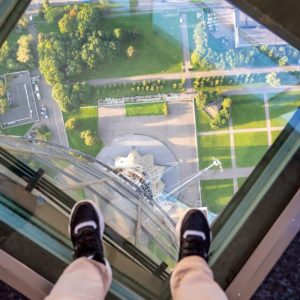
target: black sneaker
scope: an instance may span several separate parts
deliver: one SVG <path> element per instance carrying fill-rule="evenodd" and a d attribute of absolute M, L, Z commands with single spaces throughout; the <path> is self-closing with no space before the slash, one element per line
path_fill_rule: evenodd
<path fill-rule="evenodd" d="M 185 257 L 195 255 L 199 256 L 203 258 L 208 262 L 208 251 L 210 246 L 211 236 L 209 225 L 204 214 L 198 209 L 188 209 L 182 217 L 177 224 L 176 229 L 176 237 L 179 244 L 179 256 L 178 261 Z"/>
<path fill-rule="evenodd" d="M 105 264 L 104 253 L 102 239 L 104 228 L 104 220 L 102 215 L 99 209 L 92 201 L 88 200 L 83 200 L 76 203 L 72 209 L 70 217 L 69 226 L 69 235 L 72 241 L 74 248 L 74 252 L 73 256 L 75 260 L 76 259 L 84 256 L 97 261 L 101 263 Z"/>

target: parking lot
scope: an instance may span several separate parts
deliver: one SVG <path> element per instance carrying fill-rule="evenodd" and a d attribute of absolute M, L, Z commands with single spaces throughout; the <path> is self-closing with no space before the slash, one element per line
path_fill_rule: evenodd
<path fill-rule="evenodd" d="M 0 115 L 1 128 L 6 128 L 10 127 L 24 124 L 38 121 L 39 117 L 34 94 L 33 90 L 30 76 L 29 71 L 23 71 L 21 72 L 5 74 L 5 79 L 8 86 L 8 98 L 9 110 L 4 114 Z"/>

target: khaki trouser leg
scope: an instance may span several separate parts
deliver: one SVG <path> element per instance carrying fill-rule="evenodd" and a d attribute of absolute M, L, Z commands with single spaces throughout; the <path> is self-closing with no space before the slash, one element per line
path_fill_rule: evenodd
<path fill-rule="evenodd" d="M 71 263 L 65 270 L 53 288 L 50 294 L 45 300 L 86 300 L 84 299 L 93 300 L 104 299 L 107 293 L 111 283 L 112 275 L 109 263 L 107 261 L 105 265 L 85 257 L 82 257 Z"/>
<path fill-rule="evenodd" d="M 200 257 L 196 256 L 190 256 L 182 259 L 177 265 L 171 277 L 171 281 L 170 283 L 172 296 L 174 300 L 188 300 L 192 299 L 203 300 L 224 300 L 228 298 L 223 291 L 215 281 L 214 281 L 212 272 L 205 260 Z"/>

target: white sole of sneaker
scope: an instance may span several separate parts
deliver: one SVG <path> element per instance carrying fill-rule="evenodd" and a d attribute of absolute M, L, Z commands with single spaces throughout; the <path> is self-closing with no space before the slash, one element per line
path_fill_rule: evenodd
<path fill-rule="evenodd" d="M 190 208 L 186 210 L 179 219 L 176 225 L 175 232 L 175 234 L 176 242 L 179 250 L 180 244 L 180 232 L 183 220 L 188 212 L 195 209 L 201 211 L 203 213 L 204 217 L 205 215 L 200 208 Z M 210 240 L 212 240 L 212 234 L 210 231 Z"/>
<path fill-rule="evenodd" d="M 72 215 L 75 210 L 77 206 L 83 203 L 88 203 L 92 205 L 96 211 L 97 214 L 99 219 L 99 228 L 100 238 L 102 239 L 104 231 L 104 229 L 105 225 L 103 216 L 98 205 L 91 200 L 80 200 L 82 201 L 78 201 L 73 207 L 71 211 L 70 216 Z M 70 238 L 71 238 L 71 234 L 70 221 L 71 217 L 69 220 L 68 229 L 68 233 Z"/>

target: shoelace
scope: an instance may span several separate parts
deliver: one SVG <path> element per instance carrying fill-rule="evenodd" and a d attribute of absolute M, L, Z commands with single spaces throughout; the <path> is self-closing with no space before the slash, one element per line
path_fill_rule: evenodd
<path fill-rule="evenodd" d="M 207 259 L 208 255 L 207 254 L 207 249 L 205 241 L 204 242 L 202 238 L 195 236 L 189 236 L 185 239 L 183 239 L 182 246 L 182 251 L 181 256 L 183 257 L 191 255 L 199 255 L 204 258 Z"/>
<path fill-rule="evenodd" d="M 75 251 L 74 256 L 75 258 L 92 254 L 95 254 L 99 247 L 98 243 L 98 237 L 95 229 L 88 227 L 89 228 L 84 228 L 81 230 L 79 232 L 75 237 L 76 242 L 75 245 Z"/>

